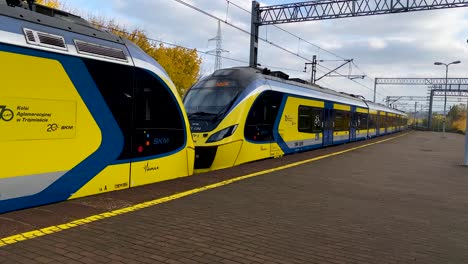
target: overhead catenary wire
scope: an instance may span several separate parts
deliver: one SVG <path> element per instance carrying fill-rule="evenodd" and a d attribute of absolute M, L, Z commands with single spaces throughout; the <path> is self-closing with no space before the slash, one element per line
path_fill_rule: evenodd
<path fill-rule="evenodd" d="M 251 35 L 250 32 L 235 25 L 226 21 L 224 21 L 220 18 L 205 11 L 186 2 L 181 0 L 173 0 L 199 12 L 214 19 L 224 23 L 246 34 Z M 310 59 L 293 52 L 273 42 L 263 38 L 259 36 L 259 39 L 290 54 L 300 58 L 308 62 L 312 62 Z M 149 41 L 158 42 L 168 45 L 172 46 L 192 49 L 195 49 L 163 41 L 150 38 L 146 37 Z M 248 63 L 243 60 L 237 59 L 221 56 L 222 58 L 242 63 Z M 367 89 L 371 90 L 372 89 L 354 80 L 350 80 Z M 197 52 L 213 56 L 215 55 L 207 52 L 199 51 L 197 49 Z M 124 32 L 127 34 L 132 34 L 127 32 L 113 28 L 111 29 Z M 269 67 L 279 69 L 279 67 Z M 347 77 L 341 74 L 340 75 Z M 325 68 L 327 67 L 321 66 Z"/>
<path fill-rule="evenodd" d="M 355 80 L 351 79 L 348 79 L 355 83 L 373 92 L 374 90 Z M 320 67 L 321 67 L 329 71 L 331 71 L 331 69 L 322 65 L 318 64 L 316 65 Z M 333 71 L 337 74 L 341 76 L 346 77 L 346 75 L 344 75 L 338 72 L 339 71 Z M 378 92 L 377 93 L 377 94 L 383 97 L 385 97 L 384 95 Z"/>
<path fill-rule="evenodd" d="M 197 7 L 186 2 L 182 0 L 173 0 L 183 5 L 199 12 L 214 19 L 222 22 L 240 31 L 249 35 L 250 37 L 251 33 L 252 32 L 250 32 L 224 20 Z M 300 58 L 308 62 L 311 62 L 311 60 L 297 53 L 295 53 L 275 43 L 264 38 L 259 36 L 259 39 L 269 44 L 290 54 Z M 350 79 L 352 81 L 369 90 L 374 90 L 354 80 Z M 341 55 L 337 57 L 341 58 Z M 231 1 L 230 3 L 234 5 Z M 341 75 L 345 77 L 347 76 Z"/>
<path fill-rule="evenodd" d="M 250 32 L 240 27 L 226 21 L 225 21 L 221 18 L 207 12 L 184 1 L 180 0 L 172 0 L 195 10 L 199 12 L 212 18 L 222 22 L 250 36 L 251 34 Z M 271 45 L 288 53 L 292 55 L 296 56 L 309 62 L 311 62 L 311 60 L 292 51 L 277 44 L 262 37 L 259 37 L 259 39 Z"/>
<path fill-rule="evenodd" d="M 161 40 L 154 39 L 150 37 L 145 36 L 146 39 L 150 42 L 157 43 L 161 43 L 170 46 L 174 47 L 178 47 L 188 49 L 196 50 L 197 53 L 199 53 L 212 56 L 216 56 L 216 54 L 209 53 L 208 51 L 201 51 L 195 48 L 188 47 L 181 45 L 176 44 Z M 94 24 L 96 26 L 104 29 L 111 30 L 130 35 L 132 35 L 132 33 L 126 31 L 111 27 Z M 239 59 L 222 56 L 221 57 L 221 58 L 230 60 L 242 63 L 248 64 L 248 61 L 243 60 Z"/>
<path fill-rule="evenodd" d="M 318 45 L 306 40 L 303 38 L 289 31 L 288 31 L 277 25 L 272 25 L 276 28 L 294 37 L 299 39 L 299 40 L 304 42 L 308 44 L 326 52 L 342 60 L 346 60 L 345 58 L 333 52 L 319 46 Z M 227 3 L 232 5 L 244 11 L 249 14 L 251 14 L 251 11 L 248 10 L 229 0 L 225 0 Z"/>
<path fill-rule="evenodd" d="M 300 41 L 304 42 L 325 52 L 336 57 L 337 58 L 339 58 L 339 60 L 327 60 L 330 61 L 337 61 L 348 60 L 343 57 L 331 51 L 321 47 L 320 46 L 309 41 L 277 25 L 272 25 L 276 28 L 298 39 L 300 44 Z M 230 0 L 226 0 L 227 3 L 238 8 L 243 11 L 249 14 L 253 14 L 250 11 L 233 2 Z M 373 93 L 373 89 L 363 84 L 356 81 L 356 80 L 351 79 L 347 78 L 350 80 L 367 89 L 372 91 Z M 352 63 L 357 69 L 359 69 L 364 76 L 369 76 L 369 79 L 373 79 L 368 75 L 360 68 L 357 65 L 353 60 Z M 299 51 L 295 54 L 306 60 L 310 62 L 310 60 L 299 55 Z M 337 72 L 340 76 L 347 77 L 346 75 L 340 74 Z M 378 94 L 382 96 L 384 96 L 383 94 L 377 93 Z M 331 69 L 326 68 L 329 70 Z"/>
<path fill-rule="evenodd" d="M 331 51 L 321 47 L 318 45 L 306 40 L 303 38 L 277 25 L 272 25 L 276 28 L 298 39 L 300 44 L 300 41 L 304 42 L 316 48 L 336 57 L 340 59 L 341 60 L 326 60 L 329 61 L 337 61 L 348 60 L 343 57 Z M 243 11 L 251 15 L 251 11 L 248 10 L 235 3 L 230 0 L 225 0 L 227 3 L 238 8 Z M 352 64 L 367 78 L 373 80 L 374 78 L 365 72 L 353 61 L 352 60 Z M 364 85 L 368 90 L 369 89 L 373 90 L 372 89 Z M 364 84 L 359 83 L 362 87 L 363 85 Z M 345 78 L 347 76 L 341 75 Z M 388 93 L 385 89 L 381 89 L 387 92 Z M 299 54 L 299 50 L 298 53 L 296 54 Z M 353 81 L 352 79 L 349 80 Z"/>

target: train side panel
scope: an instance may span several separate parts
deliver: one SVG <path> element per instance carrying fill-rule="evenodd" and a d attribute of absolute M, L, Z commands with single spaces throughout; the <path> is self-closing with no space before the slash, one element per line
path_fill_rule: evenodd
<path fill-rule="evenodd" d="M 278 116 L 278 126 L 274 128 L 278 134 L 277 141 L 285 153 L 289 153 L 307 150 L 322 147 L 323 135 L 321 129 L 314 129 L 322 126 L 323 120 L 323 110 L 325 103 L 319 100 L 314 100 L 290 96 L 285 95 L 286 99 L 282 110 Z"/>
<path fill-rule="evenodd" d="M 130 46 L 61 30 L 44 25 L 34 24 L 0 15 L 1 26 L 0 33 L 0 84 L 0 168 L 0 213 L 40 205 L 191 175 L 193 171 L 194 147 L 190 136 L 188 120 L 174 86 L 165 72 L 155 61 L 135 46 Z M 85 41 L 122 52 L 128 59 L 113 60 L 87 54 L 78 54 L 75 40 Z M 33 45 L 27 42 L 22 29 L 26 27 L 62 38 L 66 47 L 62 49 Z"/>
<path fill-rule="evenodd" d="M 106 117 L 111 115 L 102 97 L 99 93 L 80 59 L 46 52 L 0 44 L 2 64 L 1 79 L 4 83 L 0 92 L 0 99 L 6 108 L 13 109 L 14 117 L 9 121 L 1 120 L 0 125 L 1 148 L 0 159 L 3 165 L 0 174 L 1 181 L 0 198 L 1 211 L 6 211 L 69 199 L 68 198 L 103 169 L 121 152 L 123 141 L 122 136 L 114 119 Z M 35 65 L 34 70 L 22 71 L 26 65 Z"/>

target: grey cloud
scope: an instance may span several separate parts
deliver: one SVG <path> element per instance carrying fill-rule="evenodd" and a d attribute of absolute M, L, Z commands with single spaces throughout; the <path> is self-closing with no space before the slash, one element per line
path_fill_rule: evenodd
<path fill-rule="evenodd" d="M 466 40 L 468 36 L 468 11 L 464 9 L 444 10 L 322 21 L 279 25 L 310 42 L 326 47 L 345 58 L 353 58 L 361 69 L 371 76 L 435 76 L 442 76 L 442 69 L 432 65 L 435 60 L 462 60 L 463 64 L 451 68 L 452 76 L 465 76 L 468 63 L 468 56 Z M 206 51 L 214 48 L 214 43 L 208 47 L 208 39 L 215 36 L 218 24 L 215 20 L 171 0 L 147 1 L 142 0 L 128 1 L 113 0 L 109 5 L 116 14 L 116 19 L 130 21 L 146 30 L 151 37 Z M 259 49 L 259 62 L 264 65 L 268 65 L 295 70 L 287 72 L 292 76 L 298 76 L 305 79 L 309 78 L 309 73 L 302 73 L 304 60 L 283 52 L 261 41 Z M 337 59 L 333 56 L 270 26 L 261 28 L 261 36 L 307 58 L 311 58 L 313 54 L 318 54 L 323 59 Z M 224 49 L 229 50 L 227 57 L 248 61 L 250 40 L 248 35 L 226 25 L 222 24 L 224 39 Z M 323 83 L 339 90 L 364 94 L 368 98 L 372 98 L 372 91 L 342 78 L 326 78 Z M 224 19 L 226 15 L 226 0 L 192 0 L 193 5 Z M 231 5 L 229 9 L 228 21 L 250 31 L 250 15 Z M 425 90 L 419 91 L 393 87 L 381 92 L 385 94 L 406 94 L 419 93 L 425 96 Z M 212 70 L 213 60 L 212 56 L 204 56 L 205 60 L 203 68 L 208 73 Z M 233 0 L 250 10 L 251 0 Z M 226 67 L 246 64 L 223 60 Z M 371 89 L 374 84 L 369 80 L 359 80 Z M 329 67 L 336 65 L 330 62 Z"/>

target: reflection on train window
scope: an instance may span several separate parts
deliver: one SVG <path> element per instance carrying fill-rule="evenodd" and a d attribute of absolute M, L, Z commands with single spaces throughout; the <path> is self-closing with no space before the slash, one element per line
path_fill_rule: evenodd
<path fill-rule="evenodd" d="M 273 141 L 273 129 L 275 121 L 277 117 L 278 112 L 281 102 L 283 96 L 282 93 L 270 91 L 267 91 L 258 96 L 258 97 L 252 106 L 247 117 L 244 133 L 245 138 L 249 140 L 258 142 Z"/>
<path fill-rule="evenodd" d="M 200 82 L 188 92 L 184 99 L 185 108 L 190 117 L 193 117 L 197 115 L 216 115 L 228 110 L 228 109 L 234 102 L 240 91 L 239 85 L 235 81 L 223 79 L 210 79 Z"/>
<path fill-rule="evenodd" d="M 300 105 L 298 109 L 298 130 L 299 132 L 308 133 L 321 133 L 322 131 L 323 114 L 323 110 L 320 108 L 313 107 Z"/>
<path fill-rule="evenodd" d="M 357 117 L 356 118 L 356 129 L 361 130 L 365 130 L 367 129 L 368 121 L 368 114 L 366 113 L 356 113 Z"/>
<path fill-rule="evenodd" d="M 375 114 L 370 114 L 369 117 L 369 129 L 375 129 L 377 126 L 377 115 Z"/>
<path fill-rule="evenodd" d="M 136 68 L 135 73 L 135 81 L 134 124 L 135 128 L 133 134 L 133 152 L 135 157 L 143 157 L 161 154 L 173 151 L 183 146 L 185 139 L 185 133 L 181 113 L 179 108 L 175 99 L 161 81 L 148 71 Z"/>
<path fill-rule="evenodd" d="M 337 131 L 349 131 L 350 127 L 350 113 L 345 111 L 337 110 L 336 109 L 334 117 L 335 116 L 334 120 L 335 124 L 334 130 Z"/>
<path fill-rule="evenodd" d="M 131 142 L 132 132 L 132 108 L 133 82 L 134 70 L 132 67 L 103 61 L 83 59 L 83 61 L 105 101 L 108 107 L 119 126 L 124 136 L 124 147 L 118 159 L 126 159 L 131 158 L 132 154 Z"/>
<path fill-rule="evenodd" d="M 386 128 L 387 126 L 386 120 L 386 116 L 385 116 L 380 113 L 379 114 L 379 127 L 382 128 Z"/>

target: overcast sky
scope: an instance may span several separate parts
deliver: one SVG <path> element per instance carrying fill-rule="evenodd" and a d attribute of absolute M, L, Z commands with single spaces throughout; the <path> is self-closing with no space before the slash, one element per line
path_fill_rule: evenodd
<path fill-rule="evenodd" d="M 468 8 L 451 9 L 331 20 L 286 24 L 279 26 L 299 36 L 304 40 L 298 39 L 271 26 L 260 27 L 260 36 L 286 48 L 307 58 L 317 55 L 318 59 L 329 60 L 340 59 L 326 51 L 328 51 L 348 59 L 353 59 L 359 68 L 352 67 L 352 74 L 365 74 L 370 77 L 445 77 L 445 67 L 433 65 L 435 61 L 448 62 L 462 60 L 461 64 L 450 66 L 449 77 L 468 77 Z M 207 40 L 216 36 L 218 21 L 187 7 L 173 0 L 116 0 L 100 1 L 78 0 L 64 0 L 66 8 L 83 16 L 90 14 L 112 18 L 130 28 L 137 27 L 146 31 L 149 37 L 204 51 L 215 49 L 215 43 Z M 292 77 L 310 79 L 310 73 L 303 73 L 305 61 L 264 42 L 260 42 L 258 60 L 260 64 L 283 69 Z M 250 14 L 222 0 L 184 0 L 189 3 L 246 30 L 250 31 Z M 250 41 L 249 35 L 222 23 L 223 49 L 228 50 L 225 57 L 248 62 Z M 355 80 L 364 86 L 343 78 L 328 77 L 321 80 L 319 84 L 336 90 L 362 95 L 371 100 L 373 96 L 373 79 Z M 379 102 L 387 95 L 427 95 L 427 86 L 415 87 L 382 86 L 376 95 Z M 214 56 L 200 54 L 203 60 L 202 70 L 204 74 L 211 74 L 214 66 Z M 223 59 L 223 67 L 245 66 L 246 63 Z M 264 6 L 301 1 L 287 1 L 262 0 L 260 5 Z M 230 0 L 250 11 L 251 0 Z M 321 63 L 324 67 L 333 68 L 342 62 L 334 61 Z M 350 68 L 346 67 L 339 71 L 344 74 L 349 73 Z M 310 45 L 307 41 L 322 48 Z"/>

